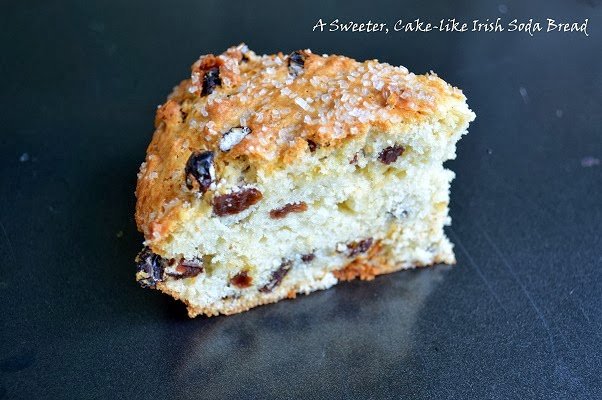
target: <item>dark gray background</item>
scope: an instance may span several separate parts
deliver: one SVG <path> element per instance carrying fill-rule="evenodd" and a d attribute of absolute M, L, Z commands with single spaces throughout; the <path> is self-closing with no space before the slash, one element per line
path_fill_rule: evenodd
<path fill-rule="evenodd" d="M 434 1 L 378 1 L 252 2 L 147 0 L 120 2 L 87 1 L 75 2 L 31 1 L 3 2 L 1 14 L 0 181 L 0 398 L 428 398 L 601 398 L 602 258 L 600 232 L 602 217 L 602 165 L 596 163 L 602 156 L 602 5 L 600 1 Z M 174 85 L 189 74 L 189 66 L 201 53 L 218 52 L 243 40 L 260 54 L 304 48 L 401 64 L 420 74 L 432 69 L 465 92 L 478 117 L 459 146 L 457 160 L 448 164 L 457 174 L 452 193 L 450 238 L 456 245 L 458 265 L 385 275 L 370 283 L 354 282 L 231 317 L 187 319 L 182 305 L 157 292 L 139 289 L 134 281 L 133 259 L 143 240 L 133 223 L 135 175 L 151 136 L 154 111 Z M 589 38 L 581 34 L 454 33 L 364 34 L 311 33 L 317 18 L 394 21 L 400 18 L 499 18 L 589 20 Z"/>

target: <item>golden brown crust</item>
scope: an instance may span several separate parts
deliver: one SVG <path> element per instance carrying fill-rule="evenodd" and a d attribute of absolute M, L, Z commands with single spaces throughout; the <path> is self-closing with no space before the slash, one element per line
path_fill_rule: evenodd
<path fill-rule="evenodd" d="M 359 135 L 364 135 L 371 127 L 385 131 L 402 121 L 412 123 L 428 117 L 440 108 L 465 99 L 462 93 L 432 74 L 419 76 L 409 73 L 404 67 L 395 67 L 372 60 L 361 63 L 343 56 L 320 56 L 305 50 L 301 52 L 304 62 L 301 71 L 290 69 L 288 56 L 281 54 L 258 56 L 241 45 L 229 49 L 219 56 L 205 55 L 193 64 L 191 78 L 180 83 L 167 100 L 157 111 L 154 134 L 138 176 L 136 222 L 150 245 L 167 236 L 196 195 L 184 186 L 184 166 L 191 152 L 199 150 L 214 150 L 216 171 L 235 159 L 244 158 L 253 167 L 267 172 L 309 153 L 308 140 L 322 147 L 334 148 Z M 219 151 L 219 142 L 225 132 L 237 126 L 248 126 L 252 131 L 228 151 Z M 204 75 L 211 69 L 218 69 L 221 82 L 211 94 L 203 95 Z"/>
<path fill-rule="evenodd" d="M 360 257 L 354 260 L 341 269 L 333 272 L 333 275 L 340 281 L 349 281 L 358 278 L 362 280 L 373 280 L 376 275 L 391 271 L 392 266 L 386 257 L 382 252 L 381 243 L 378 242 L 371 246 L 365 257 Z"/>
<path fill-rule="evenodd" d="M 339 281 L 349 281 L 357 279 L 369 281 L 374 279 L 378 275 L 394 272 L 404 268 L 406 268 L 386 261 L 384 256 L 373 258 L 367 258 L 355 260 L 351 262 L 346 266 L 338 271 L 334 271 L 333 274 Z M 437 258 L 431 265 L 447 262 L 447 261 L 440 258 Z M 427 265 L 417 264 L 412 266 L 416 268 L 431 266 Z M 381 263 L 377 263 L 380 258 Z"/>

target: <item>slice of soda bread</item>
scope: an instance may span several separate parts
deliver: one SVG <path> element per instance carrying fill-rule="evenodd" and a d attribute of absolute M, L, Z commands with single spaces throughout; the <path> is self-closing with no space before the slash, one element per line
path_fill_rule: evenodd
<path fill-rule="evenodd" d="M 142 286 L 158 289 L 186 303 L 190 316 L 236 313 L 263 304 L 329 287 L 341 280 L 372 279 L 375 275 L 418 266 L 455 262 L 452 246 L 442 228 L 451 222 L 448 215 L 449 185 L 455 174 L 443 167 L 443 161 L 455 158 L 455 145 L 475 117 L 461 92 L 433 74 L 416 75 L 403 68 L 373 61 L 359 62 L 343 56 L 314 55 L 308 50 L 259 56 L 242 44 L 219 55 L 205 55 L 193 64 L 191 78 L 181 82 L 157 112 L 154 134 L 138 176 L 136 222 L 145 237 L 144 248 L 137 258 L 137 280 Z"/>

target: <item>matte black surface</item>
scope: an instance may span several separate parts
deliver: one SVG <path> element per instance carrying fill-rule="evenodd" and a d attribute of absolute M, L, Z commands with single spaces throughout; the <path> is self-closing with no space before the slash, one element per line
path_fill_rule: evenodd
<path fill-rule="evenodd" d="M 0 185 L 0 398 L 310 398 L 601 398 L 602 264 L 602 166 L 594 161 L 602 157 L 602 3 L 598 0 L 542 2 L 427 2 L 277 2 L 171 2 L 150 0 L 119 2 L 4 1 L 1 14 Z M 218 52 L 243 40 L 260 54 L 310 47 L 316 52 L 341 53 L 361 59 L 376 58 L 422 73 L 432 69 L 465 92 L 478 117 L 459 146 L 458 159 L 448 164 L 457 173 L 452 192 L 450 239 L 456 244 L 458 265 L 398 273 L 367 282 L 346 283 L 329 290 L 230 317 L 187 319 L 182 305 L 157 292 L 139 289 L 134 281 L 133 259 L 142 241 L 133 221 L 135 179 L 151 135 L 155 107 L 189 71 L 189 66 L 201 53 Z M 589 19 L 589 35 L 542 33 L 534 37 L 509 33 L 353 34 L 311 33 L 317 17 L 393 21 L 399 18 L 496 18 Z"/>

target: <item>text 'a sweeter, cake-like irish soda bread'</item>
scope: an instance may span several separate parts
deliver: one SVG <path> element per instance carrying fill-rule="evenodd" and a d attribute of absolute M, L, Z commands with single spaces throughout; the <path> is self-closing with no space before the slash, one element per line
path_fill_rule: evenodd
<path fill-rule="evenodd" d="M 340 280 L 365 279 L 401 269 L 455 261 L 452 246 L 442 230 L 450 221 L 448 214 L 449 186 L 454 174 L 442 166 L 444 161 L 455 157 L 455 145 L 475 117 L 461 92 L 433 74 L 415 75 L 404 69 L 372 60 L 361 63 L 343 56 L 314 55 L 308 50 L 258 56 L 242 44 L 218 55 L 205 55 L 193 64 L 191 78 L 181 82 L 157 112 L 154 134 L 138 176 L 136 222 L 145 237 L 144 248 L 137 258 L 137 280 L 142 286 L 158 289 L 186 303 L 190 316 L 238 313 L 255 306 L 333 286 Z"/>

